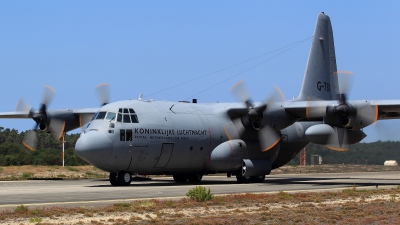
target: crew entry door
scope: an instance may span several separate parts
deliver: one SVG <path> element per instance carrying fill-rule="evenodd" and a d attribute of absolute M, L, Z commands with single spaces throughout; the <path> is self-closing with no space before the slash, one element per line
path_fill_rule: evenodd
<path fill-rule="evenodd" d="M 158 161 L 155 166 L 157 168 L 165 168 L 169 161 L 173 151 L 174 143 L 163 143 L 162 146 L 161 154 L 160 155 Z"/>

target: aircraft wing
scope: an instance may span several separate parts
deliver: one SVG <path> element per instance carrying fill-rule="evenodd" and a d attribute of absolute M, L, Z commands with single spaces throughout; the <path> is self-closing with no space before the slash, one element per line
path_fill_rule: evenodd
<path fill-rule="evenodd" d="M 376 105 L 378 108 L 378 120 L 393 119 L 400 119 L 400 100 L 378 100 L 374 101 L 370 101 L 372 102 L 372 105 Z"/>
<path fill-rule="evenodd" d="M 310 102 L 302 101 L 297 101 L 291 102 L 285 106 L 285 110 L 290 113 L 300 118 L 308 118 L 311 110 L 313 115 L 314 119 L 321 119 L 324 115 L 324 111 L 326 106 L 330 104 L 336 104 L 336 101 L 308 101 Z M 374 100 L 370 101 L 372 106 L 377 106 L 378 110 L 378 120 L 393 119 L 400 119 L 400 100 Z M 349 101 L 350 103 L 355 101 Z"/>
<path fill-rule="evenodd" d="M 80 127 L 89 122 L 93 116 L 99 109 L 100 108 L 81 108 L 83 109 L 78 109 L 72 110 L 74 115 L 78 116 L 79 120 L 79 125 Z"/>
<path fill-rule="evenodd" d="M 64 131 L 67 132 L 82 126 L 90 121 L 93 116 L 100 108 L 82 108 L 80 109 L 64 109 L 48 110 L 47 113 L 48 118 L 55 119 L 59 121 L 64 121 L 65 123 Z M 13 112 L 4 112 L 0 113 L 0 118 L 8 119 L 12 119 L 31 118 L 39 111 L 15 111 Z"/>
<path fill-rule="evenodd" d="M 16 111 L 12 112 L 6 112 L 0 113 L 0 118 L 32 118 L 29 116 L 29 112 L 23 111 Z"/>

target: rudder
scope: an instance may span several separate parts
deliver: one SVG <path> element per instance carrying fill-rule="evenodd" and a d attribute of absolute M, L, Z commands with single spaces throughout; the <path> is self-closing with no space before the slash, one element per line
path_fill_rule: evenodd
<path fill-rule="evenodd" d="M 306 68 L 300 93 L 300 94 L 297 100 L 307 101 L 305 100 L 336 100 L 339 92 L 338 85 L 338 78 L 334 74 L 337 70 L 332 27 L 329 16 L 325 15 L 324 13 L 320 13 L 318 16 L 310 51 Z"/>

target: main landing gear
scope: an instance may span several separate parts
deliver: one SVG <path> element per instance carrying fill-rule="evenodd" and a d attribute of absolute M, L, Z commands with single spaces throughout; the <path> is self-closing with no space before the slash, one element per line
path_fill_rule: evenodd
<path fill-rule="evenodd" d="M 242 168 L 236 171 L 236 176 L 238 183 L 263 183 L 265 180 L 265 175 L 251 176 L 244 176 L 244 175 L 246 171 L 246 167 L 244 163 L 242 167 Z"/>
<path fill-rule="evenodd" d="M 109 179 L 112 186 L 129 186 L 132 180 L 131 175 L 129 172 L 123 171 L 121 171 L 117 173 L 110 173 Z"/>
<path fill-rule="evenodd" d="M 203 176 L 203 174 L 174 174 L 173 177 L 174 181 L 178 183 L 184 183 L 188 180 L 192 183 L 196 183 L 200 182 Z"/>

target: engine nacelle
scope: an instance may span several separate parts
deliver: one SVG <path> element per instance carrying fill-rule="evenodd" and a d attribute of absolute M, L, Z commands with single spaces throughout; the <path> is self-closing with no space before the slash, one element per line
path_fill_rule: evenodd
<path fill-rule="evenodd" d="M 338 130 L 334 128 L 327 124 L 317 124 L 319 125 L 314 125 L 310 127 L 306 130 L 305 135 L 308 141 L 312 142 L 312 143 L 324 145 L 329 144 L 329 138 L 333 136 L 338 136 Z M 346 144 L 354 144 L 359 142 L 366 137 L 366 135 L 363 131 L 359 130 L 346 130 Z"/>
<path fill-rule="evenodd" d="M 271 162 L 267 159 L 244 159 L 243 161 L 242 172 L 243 176 L 248 177 L 248 176 L 252 176 L 269 175 L 271 171 L 272 167 L 272 166 Z"/>
<path fill-rule="evenodd" d="M 245 151 L 247 151 L 247 147 L 244 141 L 239 139 L 235 139 L 224 142 L 219 145 L 211 152 L 209 162 L 205 165 L 205 169 L 209 171 L 217 172 L 232 171 L 240 168 L 242 163 L 243 153 Z"/>

